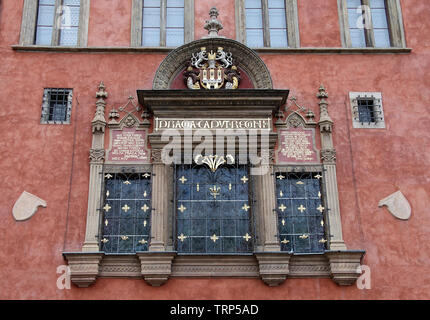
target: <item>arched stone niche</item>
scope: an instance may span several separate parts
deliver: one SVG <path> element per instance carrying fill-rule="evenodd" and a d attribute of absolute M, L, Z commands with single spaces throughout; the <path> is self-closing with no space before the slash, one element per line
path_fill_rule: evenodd
<path fill-rule="evenodd" d="M 179 75 L 183 72 L 194 53 L 199 52 L 201 47 L 206 47 L 207 51 L 213 50 L 215 53 L 218 47 L 223 47 L 224 51 L 232 53 L 235 65 L 238 65 L 240 71 L 245 73 L 244 78 L 248 78 L 254 89 L 273 89 L 272 80 L 268 69 L 265 64 L 256 52 L 241 43 L 231 39 L 221 38 L 208 38 L 194 41 L 184 45 L 170 52 L 166 58 L 162 62 L 156 72 L 153 83 L 153 90 L 162 90 L 173 89 Z M 246 88 L 250 88 L 249 84 Z"/>

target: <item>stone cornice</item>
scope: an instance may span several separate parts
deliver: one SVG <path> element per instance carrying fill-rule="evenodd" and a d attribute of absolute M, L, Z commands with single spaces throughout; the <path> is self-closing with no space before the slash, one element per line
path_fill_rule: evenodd
<path fill-rule="evenodd" d="M 79 252 L 71 253 L 62 253 L 71 268 L 71 278 L 73 283 L 80 287 L 86 287 L 92 284 L 98 278 L 143 278 L 151 285 L 158 286 L 164 283 L 170 278 L 205 278 L 209 277 L 216 278 L 261 278 L 268 286 L 278 286 L 287 279 L 302 278 L 332 278 L 338 285 L 352 285 L 360 275 L 359 266 L 366 251 L 356 250 L 349 251 L 329 251 L 319 254 L 293 254 L 286 252 L 255 252 L 254 254 L 240 255 L 179 255 L 175 252 L 142 252 L 135 254 L 129 254 L 107 255 L 102 252 L 92 253 Z"/>
<path fill-rule="evenodd" d="M 21 52 L 49 52 L 68 53 L 72 52 L 87 53 L 137 53 L 164 54 L 169 53 L 175 49 L 171 47 L 75 47 L 53 46 L 27 45 L 12 45 L 11 48 L 16 51 Z M 253 50 L 260 54 L 342 54 L 408 54 L 412 52 L 413 48 L 353 48 L 331 47 L 303 47 L 299 48 L 256 48 Z"/>

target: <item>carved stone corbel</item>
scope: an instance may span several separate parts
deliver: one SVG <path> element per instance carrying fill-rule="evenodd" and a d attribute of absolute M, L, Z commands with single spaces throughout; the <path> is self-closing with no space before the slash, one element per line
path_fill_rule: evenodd
<path fill-rule="evenodd" d="M 70 275 L 72 283 L 81 288 L 88 287 L 95 282 L 99 274 L 100 263 L 104 254 L 100 252 L 101 253 L 64 253 L 64 257 L 67 259 L 70 270 Z"/>
<path fill-rule="evenodd" d="M 172 270 L 172 262 L 176 254 L 177 253 L 171 252 L 138 252 L 137 255 L 141 263 L 141 273 L 143 278 L 149 285 L 157 287 L 163 285 L 169 278 L 171 274 Z"/>
<path fill-rule="evenodd" d="M 329 261 L 331 279 L 339 285 L 342 286 L 352 285 L 358 278 L 361 274 L 360 270 L 361 260 L 365 253 L 364 251 L 329 251 L 325 253 L 325 254 Z"/>
<path fill-rule="evenodd" d="M 289 273 L 289 262 L 291 254 L 283 252 L 264 252 L 260 253 L 255 253 L 258 262 L 259 268 L 259 273 L 262 280 L 269 286 L 278 286 L 283 283 L 286 279 Z"/>

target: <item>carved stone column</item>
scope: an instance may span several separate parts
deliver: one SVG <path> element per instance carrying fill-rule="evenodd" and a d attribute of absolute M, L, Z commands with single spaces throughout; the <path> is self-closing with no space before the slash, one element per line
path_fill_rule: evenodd
<path fill-rule="evenodd" d="M 105 100 L 108 96 L 102 81 L 99 86 L 99 90 L 96 94 L 96 98 L 100 99 L 96 103 L 96 113 L 94 118 L 92 121 L 92 131 L 93 135 L 92 146 L 90 150 L 90 167 L 89 192 L 85 241 L 82 250 L 84 252 L 99 252 L 99 243 L 98 238 L 100 215 L 99 211 L 101 190 L 103 180 L 102 173 L 102 169 L 105 157 L 104 142 L 104 137 L 106 124 L 105 115 L 104 117 L 106 103 Z"/>
<path fill-rule="evenodd" d="M 149 251 L 166 251 L 166 233 L 165 231 L 168 219 L 168 168 L 162 161 L 161 157 L 162 149 L 156 149 L 152 151 L 153 166 L 152 199 L 152 204 L 153 208 L 151 220 L 151 242 L 149 247 Z"/>
<path fill-rule="evenodd" d="M 337 182 L 336 171 L 336 151 L 333 145 L 332 134 L 333 122 L 328 113 L 328 103 L 327 101 L 328 95 L 323 86 L 321 85 L 317 96 L 320 100 L 319 104 L 320 108 L 320 119 L 318 123 L 320 129 L 321 141 L 321 155 L 325 174 L 324 174 L 326 193 L 326 206 L 329 210 L 328 211 L 329 231 L 328 229 L 329 246 L 330 250 L 347 250 L 346 246 L 343 240 L 339 202 Z"/>
<path fill-rule="evenodd" d="M 257 206 L 258 207 L 260 234 L 259 233 L 261 250 L 267 252 L 276 252 L 280 251 L 280 245 L 277 236 L 278 233 L 277 228 L 277 216 L 275 210 L 275 188 L 272 174 L 273 168 L 272 165 L 266 174 L 260 176 L 258 175 L 253 178 L 255 183 L 254 192 L 256 192 Z"/>

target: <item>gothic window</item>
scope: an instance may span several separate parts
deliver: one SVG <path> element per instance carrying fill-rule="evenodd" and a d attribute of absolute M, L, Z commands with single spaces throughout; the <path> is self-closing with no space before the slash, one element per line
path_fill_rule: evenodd
<path fill-rule="evenodd" d="M 176 245 L 178 253 L 208 253 L 212 254 L 239 253 L 251 253 L 253 249 L 252 204 L 250 200 L 249 175 L 247 165 L 223 165 L 214 171 L 204 164 L 200 165 L 194 164 L 177 166 L 175 175 L 176 191 L 175 207 L 176 217 Z"/>
<path fill-rule="evenodd" d="M 41 121 L 42 124 L 70 124 L 71 111 L 73 94 L 73 89 L 59 88 L 46 88 L 44 92 L 42 108 Z"/>
<path fill-rule="evenodd" d="M 24 4 L 20 42 L 23 45 L 29 45 L 33 44 L 47 46 L 86 46 L 88 29 L 89 11 L 89 4 L 90 0 L 41 0 L 37 1 L 31 0 L 25 0 Z"/>
<path fill-rule="evenodd" d="M 400 47 L 404 47 L 405 45 L 400 6 L 398 0 L 338 0 L 341 17 L 341 26 L 343 30 L 342 39 L 346 47 L 375 47 L 379 48 Z"/>
<path fill-rule="evenodd" d="M 353 128 L 385 128 L 385 124 L 382 103 L 382 97 L 381 93 L 375 92 L 350 92 L 350 100 L 352 112 L 353 122 Z"/>
<path fill-rule="evenodd" d="M 189 0 L 133 0 L 132 37 L 132 46 L 157 47 L 176 47 L 193 40 L 193 5 L 193 1 Z"/>
<path fill-rule="evenodd" d="M 278 227 L 280 243 L 282 251 L 291 251 L 295 253 L 313 253 L 324 252 L 327 240 L 325 234 L 325 222 L 324 213 L 325 211 L 323 199 L 322 176 L 322 172 L 296 172 L 292 173 L 276 172 L 276 209 L 278 216 Z"/>
<path fill-rule="evenodd" d="M 297 16 L 297 4 L 296 0 L 245 0 L 237 2 L 238 20 L 238 30 L 241 30 L 238 34 L 238 39 L 242 42 L 246 43 L 249 47 L 256 48 L 271 47 L 275 48 L 298 47 L 299 43 Z"/>
<path fill-rule="evenodd" d="M 132 253 L 142 251 L 147 251 L 150 240 L 151 218 L 152 207 L 151 206 L 151 173 L 147 172 L 137 173 L 114 173 L 104 172 L 104 178 L 103 199 L 101 211 L 103 214 L 103 220 L 101 224 L 101 251 L 108 253 Z"/>

